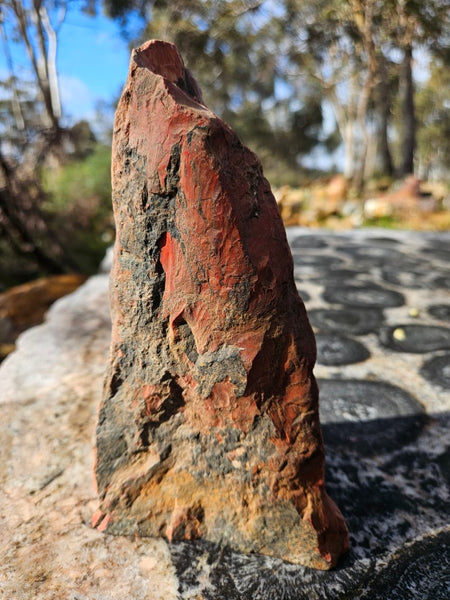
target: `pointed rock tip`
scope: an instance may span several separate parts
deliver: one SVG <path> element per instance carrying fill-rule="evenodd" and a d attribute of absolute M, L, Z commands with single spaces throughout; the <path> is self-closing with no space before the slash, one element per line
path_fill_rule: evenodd
<path fill-rule="evenodd" d="M 171 43 L 159 40 L 149 40 L 138 48 L 134 49 L 132 55 L 132 60 L 140 67 L 146 68 L 155 74 L 159 75 L 174 84 L 192 99 L 198 103 L 203 104 L 202 94 L 200 88 L 188 69 L 185 68 L 183 60 L 176 46 Z"/>
<path fill-rule="evenodd" d="M 184 79 L 185 73 L 184 63 L 175 45 L 171 43 L 159 40 L 150 40 L 134 50 L 132 56 L 135 63 L 140 67 L 145 67 L 154 73 L 162 76 L 172 82 L 177 83 L 180 79 Z"/>

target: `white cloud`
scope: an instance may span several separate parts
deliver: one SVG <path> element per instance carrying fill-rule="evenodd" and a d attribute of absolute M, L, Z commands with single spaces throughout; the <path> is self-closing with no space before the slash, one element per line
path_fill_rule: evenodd
<path fill-rule="evenodd" d="M 61 74 L 59 78 L 61 99 L 62 106 L 65 119 L 72 122 L 82 119 L 92 119 L 95 113 L 95 104 L 98 99 L 84 82 L 76 76 Z"/>

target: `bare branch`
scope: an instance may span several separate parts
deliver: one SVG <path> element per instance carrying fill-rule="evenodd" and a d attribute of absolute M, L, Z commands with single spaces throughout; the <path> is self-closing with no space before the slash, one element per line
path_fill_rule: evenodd
<path fill-rule="evenodd" d="M 13 61 L 12 58 L 3 19 L 3 16 L 0 12 L 0 29 L 7 65 L 9 71 L 12 91 L 12 97 L 11 101 L 12 105 L 12 110 L 16 126 L 19 131 L 23 131 L 25 127 L 25 123 L 23 114 L 18 93 Z"/>
<path fill-rule="evenodd" d="M 41 6 L 39 14 L 44 28 L 48 38 L 48 51 L 46 60 L 48 77 L 53 112 L 56 118 L 61 118 L 61 106 L 57 73 L 56 66 L 57 42 L 57 35 L 51 24 L 47 10 L 44 6 Z"/>

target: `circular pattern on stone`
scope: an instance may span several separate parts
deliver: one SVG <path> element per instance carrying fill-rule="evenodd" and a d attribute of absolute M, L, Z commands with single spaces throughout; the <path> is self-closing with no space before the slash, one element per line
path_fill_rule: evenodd
<path fill-rule="evenodd" d="M 378 245 L 398 245 L 402 243 L 398 240 L 393 238 L 383 237 L 373 237 L 368 240 L 369 245 L 371 243 Z"/>
<path fill-rule="evenodd" d="M 401 324 L 383 329 L 380 333 L 380 340 L 383 345 L 391 349 L 399 352 L 416 353 L 423 353 L 440 350 L 444 350 L 450 348 L 450 329 L 438 326 L 424 325 Z"/>
<path fill-rule="evenodd" d="M 351 285 L 355 282 L 360 280 L 360 273 L 356 270 L 351 269 L 319 266 L 296 266 L 294 273 L 297 279 L 310 280 L 319 280 L 320 283 L 325 282 L 329 285 Z"/>
<path fill-rule="evenodd" d="M 358 308 L 354 307 L 350 309 L 345 308 L 339 309 L 313 309 L 308 312 L 308 316 L 311 323 L 319 332 L 324 332 L 341 333 L 353 335 L 363 335 L 378 330 L 383 321 L 383 314 L 381 310 L 376 308 Z"/>
<path fill-rule="evenodd" d="M 359 453 L 372 453 L 390 450 L 414 439 L 425 423 L 426 416 L 421 405 L 406 391 L 398 387 L 384 382 L 359 380 L 320 379 L 319 383 L 320 397 L 320 416 L 325 444 L 332 447 L 343 446 L 347 450 L 353 449 Z"/>
<path fill-rule="evenodd" d="M 430 270 L 410 269 L 406 270 L 390 267 L 392 266 L 387 266 L 380 271 L 384 280 L 388 282 L 405 288 L 422 289 L 432 289 L 436 286 L 434 282 L 436 278 L 434 272 Z"/>
<path fill-rule="evenodd" d="M 450 321 L 450 304 L 437 304 L 429 306 L 427 310 L 430 315 L 436 319 L 444 321 Z"/>
<path fill-rule="evenodd" d="M 329 284 L 339 284 L 347 282 L 350 284 L 355 281 L 359 279 L 360 273 L 357 269 L 333 268 L 328 270 L 323 270 L 323 281 Z"/>
<path fill-rule="evenodd" d="M 414 256 L 414 254 L 402 255 L 396 256 L 391 260 L 387 260 L 379 266 L 382 268 L 388 267 L 393 270 L 402 271 L 415 271 L 423 273 L 435 271 L 435 264 L 432 260 L 428 260 L 420 256 Z"/>
<path fill-rule="evenodd" d="M 390 248 L 383 245 L 372 245 L 369 243 L 362 245 L 355 244 L 338 246 L 336 249 L 350 255 L 356 263 L 376 266 L 382 266 L 389 262 L 397 261 L 408 258 L 395 248 Z"/>
<path fill-rule="evenodd" d="M 350 245 L 347 247 L 339 247 L 338 249 L 353 259 L 353 266 L 357 267 L 359 271 L 369 271 L 374 268 L 386 269 L 390 273 L 404 273 L 417 271 L 429 276 L 431 278 L 436 275 L 436 269 L 434 261 L 429 257 L 417 256 L 410 252 L 407 254 L 395 248 L 385 246 L 369 246 L 355 247 Z"/>
<path fill-rule="evenodd" d="M 341 335 L 335 334 L 316 334 L 317 354 L 317 363 L 326 366 L 336 366 L 355 363 L 365 361 L 370 357 L 370 353 L 364 345 L 357 341 Z"/>
<path fill-rule="evenodd" d="M 316 267 L 329 269 L 332 268 L 337 267 L 344 263 L 344 261 L 342 258 L 325 254 L 313 254 L 305 253 L 303 254 L 293 254 L 294 262 L 295 266 L 300 268 L 305 267 Z"/>
<path fill-rule="evenodd" d="M 433 237 L 426 240 L 426 244 L 425 248 L 432 251 L 433 249 L 442 250 L 449 252 L 450 240 L 450 235 L 441 233 L 438 237 L 433 236 Z"/>
<path fill-rule="evenodd" d="M 443 244 L 434 243 L 430 246 L 425 247 L 423 250 L 426 254 L 431 255 L 431 257 L 442 261 L 448 264 L 450 261 L 450 252 L 449 248 L 450 244 L 450 239 L 448 244 L 442 243 Z"/>
<path fill-rule="evenodd" d="M 380 286 L 373 284 L 362 284 L 356 285 L 347 285 L 344 287 L 330 286 L 326 287 L 323 296 L 324 300 L 333 304 L 343 304 L 349 306 L 373 308 L 378 308 L 397 307 L 405 304 L 404 296 L 398 292 L 386 289 Z"/>
<path fill-rule="evenodd" d="M 309 301 L 310 299 L 310 294 L 300 287 L 302 286 L 297 284 L 297 288 L 300 296 L 303 302 L 305 303 Z"/>
<path fill-rule="evenodd" d="M 403 548 L 392 557 L 387 564 L 377 575 L 362 597 L 363 599 L 378 600 L 446 600 L 450 597 L 450 534 L 447 530 L 440 533 L 418 541 Z"/>
<path fill-rule="evenodd" d="M 290 244 L 292 248 L 296 248 L 315 249 L 324 248 L 328 246 L 328 244 L 325 238 L 321 236 L 313 235 L 305 235 L 296 237 Z"/>
<path fill-rule="evenodd" d="M 443 289 L 447 290 L 450 289 L 450 275 L 443 275 L 435 278 L 433 282 L 434 287 L 439 289 Z"/>
<path fill-rule="evenodd" d="M 328 275 L 333 272 L 337 268 L 339 268 L 341 259 L 328 256 L 324 257 L 320 262 L 316 257 L 311 257 L 311 255 L 303 256 L 299 258 L 294 256 L 294 275 L 297 280 L 313 280 L 315 281 L 320 280 L 320 282 L 328 280 Z"/>
<path fill-rule="evenodd" d="M 424 363 L 420 370 L 421 375 L 428 381 L 445 389 L 450 389 L 450 353 L 446 353 L 446 354 L 434 357 Z"/>

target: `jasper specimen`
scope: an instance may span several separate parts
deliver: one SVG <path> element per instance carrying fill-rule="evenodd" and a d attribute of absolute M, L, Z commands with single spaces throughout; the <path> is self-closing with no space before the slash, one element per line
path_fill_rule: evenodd
<path fill-rule="evenodd" d="M 316 355 L 314 336 L 293 280 L 293 264 L 282 221 L 257 157 L 240 142 L 234 131 L 203 105 L 200 91 L 173 44 L 152 40 L 133 52 L 129 75 L 116 113 L 113 148 L 113 202 L 117 231 L 111 280 L 113 332 L 110 364 L 98 420 L 96 474 L 101 503 L 92 523 L 108 533 L 163 536 L 170 540 L 203 538 L 243 552 L 259 552 L 321 569 L 329 569 L 349 545 L 344 519 L 324 490 L 324 454 L 318 415 L 318 389 L 312 372 Z"/>

